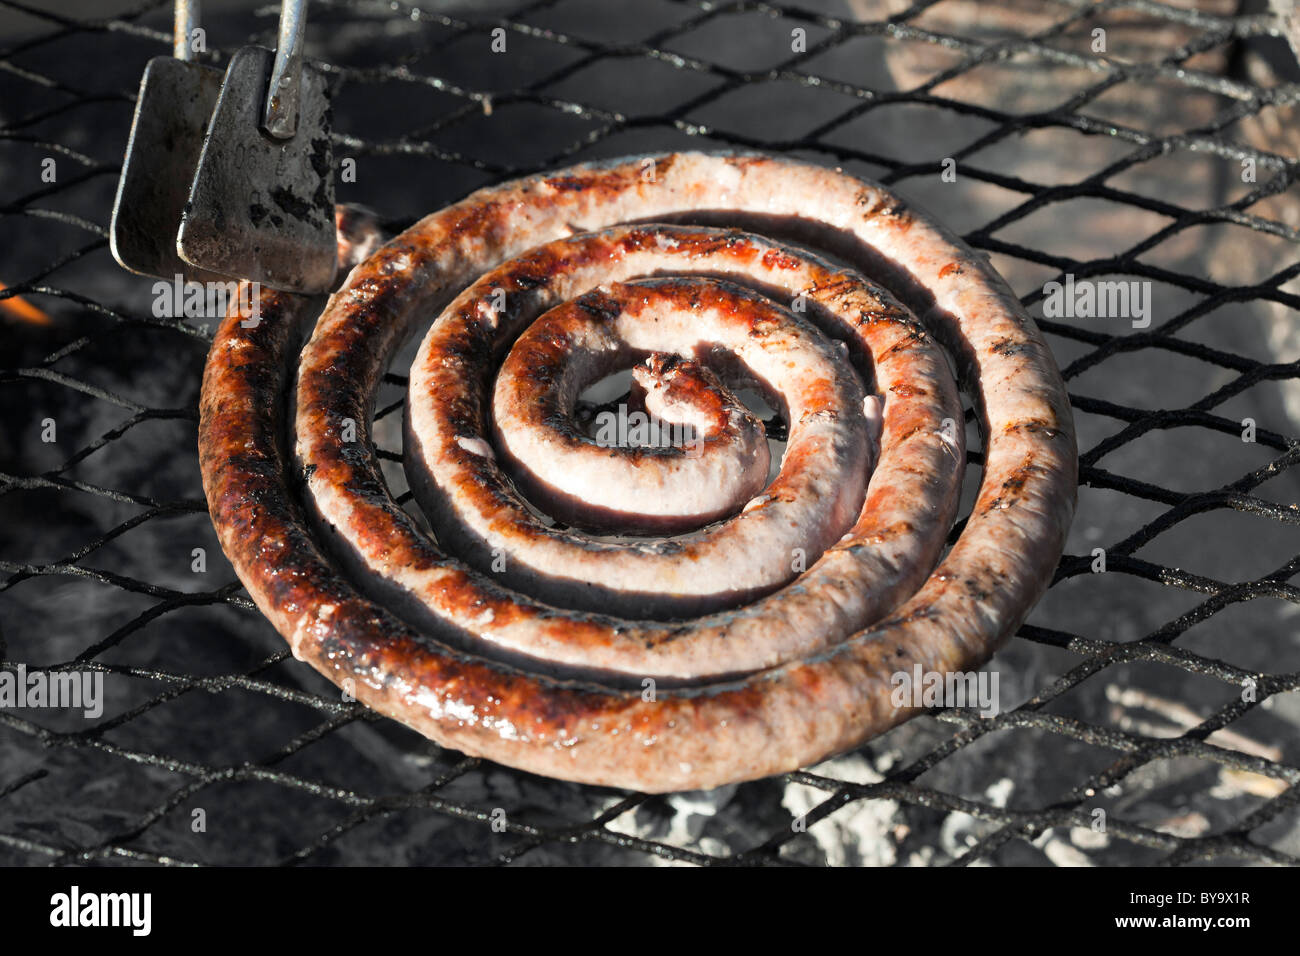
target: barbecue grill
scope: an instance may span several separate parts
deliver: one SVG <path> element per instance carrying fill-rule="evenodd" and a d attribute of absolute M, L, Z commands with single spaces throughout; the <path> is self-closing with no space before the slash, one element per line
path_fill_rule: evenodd
<path fill-rule="evenodd" d="M 579 0 L 481 4 L 317 1 L 308 34 L 308 56 L 334 84 L 334 157 L 356 162 L 337 199 L 370 205 L 394 230 L 482 185 L 587 159 L 669 149 L 758 149 L 842 168 L 887 183 L 954 226 L 1006 276 L 1045 333 L 1066 378 L 1080 433 L 1080 508 L 1052 590 L 990 667 L 1001 677 L 1002 712 L 989 719 L 972 708 L 933 711 L 816 768 L 710 792 L 654 797 L 543 779 L 446 750 L 351 701 L 295 660 L 243 592 L 208 523 L 195 448 L 199 379 L 213 321 L 154 315 L 152 282 L 119 270 L 109 255 L 106 227 L 141 65 L 170 45 L 170 2 L 155 0 L 105 14 L 96 4 L 0 2 L 0 170 L 5 194 L 0 297 L 0 667 L 104 675 L 104 714 L 0 708 L 0 861 L 12 864 L 138 862 L 175 865 L 248 863 L 1163 864 L 1300 862 L 1300 645 L 1297 641 L 1300 412 L 1297 69 L 1282 20 L 1263 7 L 1043 0 L 1020 9 L 953 2 L 655 0 L 626 6 Z M 1149 282 L 1150 323 L 1045 311 L 1049 282 Z M 275 6 L 207 3 L 208 63 L 249 42 L 274 46 Z M 396 363 L 379 398 L 376 434 L 395 491 L 402 491 L 400 435 L 404 365 Z M 968 449 L 970 491 L 979 481 L 980 445 Z"/>

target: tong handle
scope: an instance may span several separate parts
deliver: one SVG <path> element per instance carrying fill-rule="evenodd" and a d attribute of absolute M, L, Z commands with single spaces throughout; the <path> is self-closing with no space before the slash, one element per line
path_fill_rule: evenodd
<path fill-rule="evenodd" d="M 191 43 L 193 31 L 198 28 L 200 15 L 200 0 L 175 0 L 174 9 L 173 38 L 173 56 L 177 59 L 189 62 L 196 59 Z"/>
<path fill-rule="evenodd" d="M 282 0 L 276 53 L 263 118 L 263 126 L 270 135 L 280 139 L 290 138 L 296 133 L 301 93 L 302 65 L 302 47 L 305 33 L 307 0 Z"/>

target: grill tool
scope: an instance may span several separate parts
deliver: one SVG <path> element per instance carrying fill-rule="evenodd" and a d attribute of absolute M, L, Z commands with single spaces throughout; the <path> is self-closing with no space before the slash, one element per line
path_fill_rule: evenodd
<path fill-rule="evenodd" d="M 328 93 L 323 74 L 301 61 L 306 15 L 306 0 L 282 0 L 277 51 L 254 46 L 242 48 L 231 59 L 209 126 L 181 223 L 177 245 L 181 257 L 193 266 L 257 281 L 271 288 L 304 293 L 326 292 L 333 281 L 336 265 L 334 198 Z"/>
<path fill-rule="evenodd" d="M 182 273 L 201 280 L 212 278 L 179 258 L 175 239 L 203 144 L 205 133 L 221 88 L 221 70 L 195 62 L 192 37 L 199 20 L 199 0 L 176 0 L 172 57 L 160 56 L 150 60 L 143 74 L 109 228 L 112 255 L 126 270 L 169 279 Z"/>

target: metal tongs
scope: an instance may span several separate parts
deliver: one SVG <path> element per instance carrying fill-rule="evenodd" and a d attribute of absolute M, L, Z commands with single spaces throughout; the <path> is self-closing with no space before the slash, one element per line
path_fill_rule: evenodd
<path fill-rule="evenodd" d="M 282 0 L 277 51 L 251 46 L 235 52 L 219 85 L 219 71 L 192 62 L 198 18 L 198 0 L 176 0 L 175 58 L 157 57 L 146 68 L 114 210 L 111 243 L 117 261 L 130 270 L 171 279 L 177 273 L 200 279 L 216 276 L 255 280 L 271 288 L 304 293 L 323 293 L 331 286 L 337 265 L 328 92 L 323 74 L 302 60 L 307 0 Z"/>
<path fill-rule="evenodd" d="M 222 71 L 195 62 L 196 46 L 202 45 L 202 34 L 198 30 L 199 0 L 176 0 L 172 57 L 160 56 L 148 61 L 139 87 L 134 116 L 114 204 L 110 228 L 110 248 L 118 263 L 132 272 L 168 278 L 183 272 L 201 280 L 206 278 L 180 259 L 176 246 L 176 237 L 210 118 L 222 86 Z"/>

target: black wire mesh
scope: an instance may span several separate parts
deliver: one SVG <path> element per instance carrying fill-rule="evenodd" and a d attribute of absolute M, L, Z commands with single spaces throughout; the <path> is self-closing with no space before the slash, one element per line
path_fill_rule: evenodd
<path fill-rule="evenodd" d="M 1300 91 L 1271 17 L 1143 2 L 1048 2 L 992 8 L 962 2 L 901 4 L 657 1 L 631 6 L 549 0 L 467 14 L 400 2 L 314 3 L 309 49 L 336 84 L 336 156 L 357 159 L 357 183 L 340 183 L 340 201 L 364 201 L 399 226 L 479 185 L 592 157 L 673 148 L 745 147 L 798 155 L 884 180 L 960 226 L 1041 315 L 1044 281 L 1122 276 L 1153 283 L 1168 314 L 1144 329 L 1040 318 L 1065 374 L 1081 431 L 1081 510 L 1051 593 L 993 665 L 1013 706 L 990 720 L 966 710 L 936 711 L 820 767 L 705 795 L 650 797 L 548 781 L 449 752 L 359 707 L 291 658 L 226 565 L 206 518 L 195 451 L 198 379 L 211 329 L 203 320 L 153 317 L 143 281 L 120 272 L 108 256 L 105 226 L 139 69 L 169 41 L 168 2 L 150 2 L 113 18 L 83 19 L 0 0 L 38 28 L 0 52 L 4 251 L 0 538 L 0 664 L 104 674 L 108 706 L 96 721 L 53 711 L 0 710 L 0 860 L 18 863 L 646 862 L 735 863 L 1297 862 L 1300 852 L 1300 656 L 1295 629 L 1300 442 L 1291 436 L 1300 361 L 1284 361 L 1296 291 L 1296 140 L 1286 124 Z M 246 39 L 272 46 L 275 8 L 228 12 L 207 3 L 212 63 Z M 1103 203 L 1116 220 L 1070 252 L 1025 225 L 1049 215 L 1052 235 L 1086 232 L 1077 202 Z M 1093 145 L 1111 151 L 1085 175 L 1060 175 Z M 1018 110 L 1015 92 L 1063 90 L 1054 102 Z M 1190 124 L 1170 120 L 1180 96 L 1201 104 Z M 939 186 L 949 159 L 970 195 Z M 1242 442 L 1243 407 L 1260 418 L 1253 443 Z M 1205 178 L 1219 190 L 1205 203 L 1192 194 Z M 50 316 L 23 319 L 18 295 Z M 1106 573 L 1094 573 L 1093 545 L 1105 547 Z M 1093 50 L 1096 28 L 1107 31 L 1110 53 Z M 57 179 L 41 181 L 42 159 L 55 159 Z"/>

